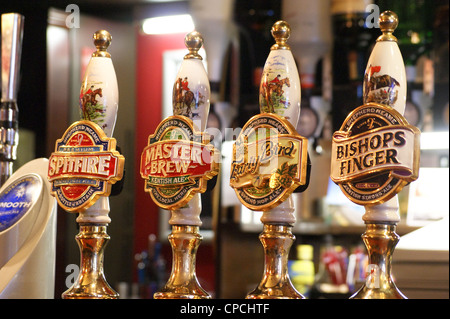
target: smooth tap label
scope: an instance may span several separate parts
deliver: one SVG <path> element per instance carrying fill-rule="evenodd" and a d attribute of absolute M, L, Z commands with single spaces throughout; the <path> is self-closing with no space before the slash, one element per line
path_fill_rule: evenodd
<path fill-rule="evenodd" d="M 275 114 L 265 113 L 252 117 L 243 128 L 233 147 L 233 155 L 231 167 L 230 185 L 234 188 L 237 195 L 242 204 L 253 210 L 267 210 L 275 207 L 287 198 L 298 186 L 306 184 L 307 150 L 307 139 L 299 135 L 289 121 Z"/>
<path fill-rule="evenodd" d="M 78 212 L 83 211 L 94 204 L 99 196 L 109 196 L 111 189 L 111 185 L 122 179 L 125 158 L 116 151 L 116 140 L 113 138 L 108 138 L 100 127 L 96 124 L 90 121 L 79 121 L 72 124 L 66 131 L 61 139 L 57 140 L 55 150 L 49 158 L 48 179 L 52 184 L 52 195 L 55 196 L 61 207 L 70 212 L 73 211 Z"/>
<path fill-rule="evenodd" d="M 19 178 L 7 186 L 0 194 L 0 233 L 8 229 L 20 221 L 24 215 L 31 210 L 38 201 L 42 192 L 43 182 L 39 175 L 33 174 L 28 174 Z"/>
<path fill-rule="evenodd" d="M 404 185 L 417 179 L 418 175 L 420 148 L 419 144 L 420 132 L 416 127 L 409 125 L 402 115 L 390 107 L 374 103 L 369 103 L 359 107 L 350 113 L 339 131 L 335 132 L 333 136 L 332 151 L 331 179 L 340 186 L 345 195 L 356 204 L 370 204 L 381 203 L 388 200 L 401 190 Z"/>
<path fill-rule="evenodd" d="M 210 144 L 207 135 L 195 130 L 192 120 L 183 116 L 171 116 L 160 123 L 154 134 L 149 136 L 149 145 L 142 151 L 140 169 L 141 176 L 145 181 L 145 191 L 149 192 L 156 205 L 166 209 L 175 209 L 184 205 L 197 193 L 203 193 L 206 189 L 207 181 L 217 175 L 219 170 L 219 151 Z"/>

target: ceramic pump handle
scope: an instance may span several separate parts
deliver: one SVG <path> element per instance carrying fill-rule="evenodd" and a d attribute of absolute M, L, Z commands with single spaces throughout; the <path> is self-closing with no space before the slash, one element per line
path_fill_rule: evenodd
<path fill-rule="evenodd" d="M 367 65 L 364 78 L 363 93 L 364 103 L 374 102 L 390 106 L 402 115 L 404 115 L 407 91 L 406 84 L 406 75 L 403 58 L 397 42 L 397 38 L 393 34 L 399 23 L 397 14 L 389 10 L 380 14 L 379 21 L 380 29 L 382 33 L 378 38 L 370 56 Z M 400 222 L 398 197 L 397 195 L 384 203 L 365 207 L 366 212 L 362 218 L 366 221 L 377 221 Z"/>
<path fill-rule="evenodd" d="M 203 39 L 201 34 L 196 31 L 188 33 L 185 37 L 185 44 L 189 52 L 184 57 L 176 77 L 173 89 L 173 97 L 172 102 L 174 115 L 182 115 L 192 119 L 194 123 L 201 132 L 205 131 L 210 105 L 210 86 L 209 79 L 203 64 L 202 59 L 198 52 L 203 44 Z"/>
<path fill-rule="evenodd" d="M 92 55 L 88 65 L 86 71 L 81 87 L 80 94 L 80 110 L 82 119 L 91 121 L 97 124 L 101 127 L 108 137 L 112 137 L 116 121 L 118 109 L 118 85 L 115 71 L 110 54 L 107 50 L 113 39 L 107 30 L 101 30 L 94 33 L 93 38 L 96 50 Z"/>
<path fill-rule="evenodd" d="M 286 118 L 296 129 L 298 122 L 300 113 L 301 93 L 301 85 L 298 70 L 294 58 L 287 41 L 290 36 L 290 26 L 286 21 L 280 20 L 272 26 L 271 33 L 276 43 L 272 46 L 264 66 L 260 86 L 259 101 L 261 113 L 273 113 Z M 264 223 L 271 223 L 294 224 L 296 220 L 292 196 L 290 196 L 276 207 L 267 211 L 262 215 L 261 220 Z"/>
<path fill-rule="evenodd" d="M 209 79 L 203 64 L 201 55 L 197 52 L 202 48 L 203 40 L 201 33 L 194 31 L 187 34 L 184 41 L 189 52 L 184 57 L 176 77 L 173 89 L 173 114 L 185 116 L 192 120 L 196 129 L 202 132 L 206 130 L 206 126 L 210 107 L 210 86 Z M 201 203 L 200 194 L 196 193 L 193 197 L 184 207 L 177 209 L 171 210 L 171 218 L 168 222 L 172 225 L 189 225 L 202 226 L 200 218 L 201 210 Z"/>
<path fill-rule="evenodd" d="M 94 33 L 93 40 L 96 50 L 92 55 L 87 67 L 80 91 L 80 110 L 82 119 L 91 121 L 99 125 L 108 137 L 112 137 L 116 121 L 118 109 L 118 85 L 115 71 L 110 54 L 107 50 L 111 43 L 112 38 L 109 32 L 105 30 L 99 30 Z M 77 218 L 77 223 L 98 223 L 107 224 L 111 221 L 108 215 L 110 210 L 109 201 L 108 197 L 102 196 L 90 207 Z"/>
<path fill-rule="evenodd" d="M 284 21 L 278 21 L 273 26 L 271 32 L 276 42 L 272 47 L 264 66 L 260 87 L 259 100 L 261 113 L 273 113 L 285 117 L 296 128 L 300 113 L 301 91 L 300 80 L 298 70 L 293 55 L 287 42 L 290 35 L 290 27 L 288 23 Z"/>
<path fill-rule="evenodd" d="M 401 52 L 397 43 L 397 38 L 392 34 L 398 25 L 398 17 L 393 11 L 384 11 L 379 18 L 379 23 L 382 34 L 378 39 L 369 58 L 365 72 L 363 90 L 364 104 L 374 102 L 390 106 L 403 115 L 405 110 L 406 100 L 406 75 L 404 63 Z"/>

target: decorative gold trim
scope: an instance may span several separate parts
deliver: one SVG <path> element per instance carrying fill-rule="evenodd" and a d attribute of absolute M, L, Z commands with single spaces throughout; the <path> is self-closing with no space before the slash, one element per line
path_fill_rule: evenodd
<path fill-rule="evenodd" d="M 94 33 L 93 37 L 94 41 L 94 45 L 96 46 L 97 50 L 92 55 L 92 57 L 102 57 L 111 58 L 111 57 L 110 53 L 106 51 L 107 49 L 110 45 L 112 41 L 112 37 L 110 33 L 108 31 L 104 30 L 99 30 Z"/>
<path fill-rule="evenodd" d="M 272 26 L 271 33 L 274 38 L 276 42 L 276 44 L 272 45 L 271 50 L 290 50 L 290 46 L 287 43 L 287 41 L 290 36 L 290 25 L 285 21 L 282 20 L 278 21 Z"/>
<path fill-rule="evenodd" d="M 202 60 L 203 58 L 198 53 L 203 44 L 203 39 L 202 35 L 198 32 L 196 31 L 192 31 L 185 36 L 185 46 L 189 49 L 189 53 L 184 56 L 184 59 L 197 59 Z"/>
<path fill-rule="evenodd" d="M 392 11 L 386 11 L 382 13 L 381 13 L 379 17 L 379 22 L 380 30 L 382 31 L 382 35 L 378 37 L 376 41 L 378 42 L 387 41 L 398 42 L 397 38 L 392 34 L 397 27 L 399 22 L 398 17 L 396 13 Z"/>

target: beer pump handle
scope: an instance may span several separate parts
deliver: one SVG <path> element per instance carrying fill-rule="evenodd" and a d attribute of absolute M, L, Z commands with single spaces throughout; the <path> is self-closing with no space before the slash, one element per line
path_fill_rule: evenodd
<path fill-rule="evenodd" d="M 253 198 L 247 199 L 248 194 L 243 193 L 250 188 L 242 190 L 235 189 L 242 203 L 247 206 L 254 200 L 258 204 L 249 207 L 262 209 L 263 213 L 260 219 L 263 224 L 263 232 L 258 236 L 264 248 L 264 273 L 258 286 L 245 297 L 249 299 L 264 299 L 268 298 L 301 299 L 305 298 L 294 287 L 289 277 L 288 266 L 289 250 L 296 239 L 291 230 L 296 221 L 296 217 L 292 193 L 298 185 L 304 185 L 304 178 L 307 153 L 307 139 L 299 135 L 296 131 L 300 113 L 300 99 L 301 95 L 299 74 L 291 51 L 287 42 L 290 35 L 290 25 L 284 21 L 277 21 L 272 28 L 272 35 L 276 42 L 272 47 L 264 66 L 260 87 L 259 101 L 261 114 L 252 117 L 244 127 L 243 131 L 248 133 L 243 138 L 248 144 L 238 151 L 244 154 L 247 147 L 247 159 L 250 155 L 248 140 L 254 130 L 263 132 L 258 132 L 257 142 L 263 141 L 265 149 L 264 154 L 270 153 L 274 158 L 275 166 L 269 174 L 269 183 L 261 182 L 263 169 L 252 176 L 251 187 L 255 189 L 266 189 L 271 196 L 265 198 L 266 202 L 260 202 Z M 298 157 L 292 156 L 282 152 L 267 151 L 267 145 L 277 145 L 280 149 L 289 145 L 294 149 L 292 140 L 286 145 L 286 136 L 290 136 L 298 145 L 295 151 Z M 282 183 L 280 176 L 285 176 L 287 181 L 292 178 L 290 183 Z M 258 121 L 268 123 L 260 126 L 254 123 Z M 294 176 L 299 176 L 298 182 L 294 183 Z M 289 174 L 290 169 L 295 173 Z M 236 180 L 235 175 L 231 178 Z"/>
<path fill-rule="evenodd" d="M 183 156 L 191 169 L 200 168 L 206 164 L 201 160 L 193 159 L 195 143 L 207 150 L 203 132 L 205 131 L 209 109 L 210 89 L 208 77 L 202 63 L 202 58 L 198 53 L 203 44 L 203 39 L 199 32 L 194 31 L 185 35 L 185 44 L 189 52 L 184 58 L 177 74 L 173 88 L 173 116 L 166 118 L 158 127 L 155 133 L 149 137 L 149 146 L 144 151 L 141 160 L 141 175 L 149 181 L 146 186 L 155 202 L 161 207 L 170 210 L 171 216 L 169 223 L 172 227 L 172 231 L 168 238 L 172 248 L 172 270 L 167 282 L 153 297 L 157 299 L 208 299 L 212 297 L 200 286 L 195 272 L 196 254 L 202 239 L 198 228 L 203 224 L 200 218 L 201 210 L 201 200 L 200 193 L 205 191 L 205 181 L 211 177 L 206 171 L 196 177 L 187 171 L 177 170 L 174 174 L 175 178 L 171 179 L 166 184 L 173 195 L 164 197 L 164 203 L 160 199 L 159 192 L 167 192 L 164 186 L 154 185 L 161 180 L 160 176 L 150 175 L 159 173 L 150 167 L 150 173 L 142 163 L 152 163 L 152 156 L 147 156 L 149 149 L 159 142 L 178 143 L 186 152 L 180 151 L 184 154 L 189 151 L 190 156 Z M 168 146 L 171 151 L 167 159 L 174 162 L 180 162 L 181 156 L 178 148 Z M 209 164 L 209 171 L 217 175 L 218 169 Z M 189 177 L 189 184 L 177 182 L 184 177 Z"/>
<path fill-rule="evenodd" d="M 176 77 L 173 89 L 173 98 L 172 102 L 174 115 L 182 115 L 191 119 L 198 131 L 205 132 L 210 106 L 210 85 L 207 73 L 204 67 L 202 56 L 198 53 L 203 44 L 203 36 L 197 31 L 192 31 L 185 36 L 184 43 L 189 52 L 184 57 Z M 201 211 L 201 196 L 198 192 L 184 207 L 171 210 L 171 217 L 168 224 L 175 225 L 184 225 L 201 226 L 202 224 L 200 217 Z"/>
<path fill-rule="evenodd" d="M 391 273 L 393 252 L 401 236 L 396 234 L 396 225 L 400 221 L 398 193 L 406 183 L 415 180 L 418 176 L 420 146 L 418 142 L 420 131 L 407 123 L 403 116 L 406 100 L 406 80 L 404 63 L 395 37 L 392 33 L 398 25 L 398 19 L 396 13 L 389 11 L 384 11 L 379 18 L 379 23 L 382 34 L 377 40 L 368 62 L 363 85 L 363 105 L 348 116 L 349 120 L 344 123 L 343 128 L 352 120 L 359 123 L 357 117 L 362 117 L 366 124 L 355 125 L 358 133 L 365 129 L 375 138 L 378 128 L 385 129 L 385 134 L 392 134 L 397 130 L 405 137 L 400 145 L 392 145 L 392 151 L 401 159 L 396 161 L 397 166 L 380 173 L 376 168 L 372 168 L 375 174 L 367 175 L 362 184 L 361 180 L 355 179 L 356 183 L 347 183 L 356 190 L 351 194 L 346 190 L 346 196 L 354 200 L 360 189 L 364 190 L 365 195 L 360 197 L 365 208 L 365 213 L 362 218 L 366 225 L 366 229 L 362 237 L 368 253 L 367 278 L 362 286 L 350 299 L 407 299 L 396 286 Z M 397 169 L 409 162 L 408 174 L 396 174 Z M 361 110 L 373 111 L 370 116 L 363 117 Z M 381 175 L 386 182 L 382 183 Z M 372 181 L 374 185 L 379 187 L 370 186 Z"/>
<path fill-rule="evenodd" d="M 50 157 L 49 161 L 48 178 L 52 185 L 51 189 L 52 195 L 56 197 L 60 206 L 69 212 L 79 213 L 76 221 L 79 225 L 79 232 L 75 237 L 80 250 L 80 270 L 77 278 L 71 287 L 61 295 L 63 299 L 116 299 L 120 296 L 106 281 L 103 268 L 105 247 L 110 238 L 106 231 L 108 225 L 111 221 L 109 216 L 110 208 L 109 198 L 112 186 L 123 179 L 123 175 L 125 159 L 116 149 L 116 141 L 112 136 L 117 116 L 118 102 L 118 85 L 110 54 L 106 51 L 111 42 L 111 35 L 105 30 L 94 32 L 93 41 L 97 49 L 92 55 L 86 70 L 81 86 L 79 101 L 81 119 L 71 124 L 62 137 L 55 142 L 55 150 Z"/>
<path fill-rule="evenodd" d="M 363 95 L 364 103 L 374 102 L 390 106 L 402 115 L 404 115 L 407 95 L 406 75 L 403 58 L 397 42 L 397 38 L 393 34 L 399 23 L 397 13 L 390 11 L 386 11 L 380 14 L 379 21 L 380 29 L 382 33 L 377 39 L 368 61 L 364 77 L 363 90 Z M 363 221 L 387 221 L 396 223 L 400 221 L 398 196 L 396 195 L 384 203 L 365 206 L 366 212 L 363 217 Z M 384 85 L 381 83 L 388 83 L 389 85 Z"/>
<path fill-rule="evenodd" d="M 287 119 L 295 129 L 298 123 L 301 107 L 301 86 L 299 74 L 294 57 L 287 42 L 290 36 L 291 31 L 290 26 L 286 21 L 281 20 L 272 25 L 271 33 L 276 43 L 272 46 L 264 66 L 260 84 L 259 99 L 260 109 L 261 113 L 274 113 Z M 285 201 L 281 203 L 276 207 L 264 213 L 261 219 L 262 223 L 271 222 L 281 222 L 289 224 L 294 224 L 296 220 L 294 213 L 294 208 L 292 196 L 289 196 Z M 311 165 L 308 153 L 308 159 L 306 176 L 306 183 L 298 187 L 294 192 L 302 192 L 308 188 Z"/>
<path fill-rule="evenodd" d="M 85 72 L 80 91 L 80 114 L 82 119 L 91 121 L 99 125 L 108 137 L 112 137 L 116 121 L 118 109 L 118 85 L 115 71 L 110 54 L 107 50 L 112 41 L 112 36 L 107 30 L 99 30 L 94 33 L 93 40 L 96 50 L 92 55 Z M 78 223 L 93 223 L 108 224 L 112 221 L 109 216 L 110 208 L 108 196 L 101 196 L 94 204 L 76 218 Z M 121 188 L 123 181 L 123 177 L 122 180 L 111 186 Z"/>

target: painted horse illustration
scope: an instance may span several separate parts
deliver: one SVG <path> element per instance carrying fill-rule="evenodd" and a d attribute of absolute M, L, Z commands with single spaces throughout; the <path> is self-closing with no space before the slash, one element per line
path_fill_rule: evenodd
<path fill-rule="evenodd" d="M 270 113 L 274 112 L 274 102 L 273 97 L 275 96 L 280 98 L 282 97 L 284 92 L 283 87 L 285 85 L 290 88 L 290 82 L 288 77 L 281 79 L 280 80 L 278 75 L 277 77 L 268 83 L 267 82 L 263 83 L 260 94 L 261 93 L 267 105 L 268 111 Z"/>
<path fill-rule="evenodd" d="M 182 78 L 178 78 L 175 82 L 173 90 L 173 107 L 175 115 L 181 115 L 185 116 L 190 117 L 192 113 L 191 109 L 191 105 L 194 100 L 194 93 L 187 88 L 187 85 L 183 85 Z"/>
<path fill-rule="evenodd" d="M 365 75 L 364 80 L 365 91 L 364 95 L 366 102 L 375 102 L 391 106 L 393 106 L 397 100 L 398 92 L 395 88 L 401 85 L 396 79 L 387 74 L 381 75 L 374 75 L 374 73 L 378 73 L 382 68 L 379 66 L 370 67 L 369 72 Z"/>
<path fill-rule="evenodd" d="M 92 111 L 89 109 L 97 105 L 96 95 L 97 96 L 98 95 L 103 98 L 102 92 L 102 88 L 94 89 L 96 90 L 90 90 L 94 87 L 92 85 L 91 88 L 87 91 L 80 97 L 80 101 L 81 105 L 83 119 L 90 120 L 91 120 L 90 111 Z"/>

